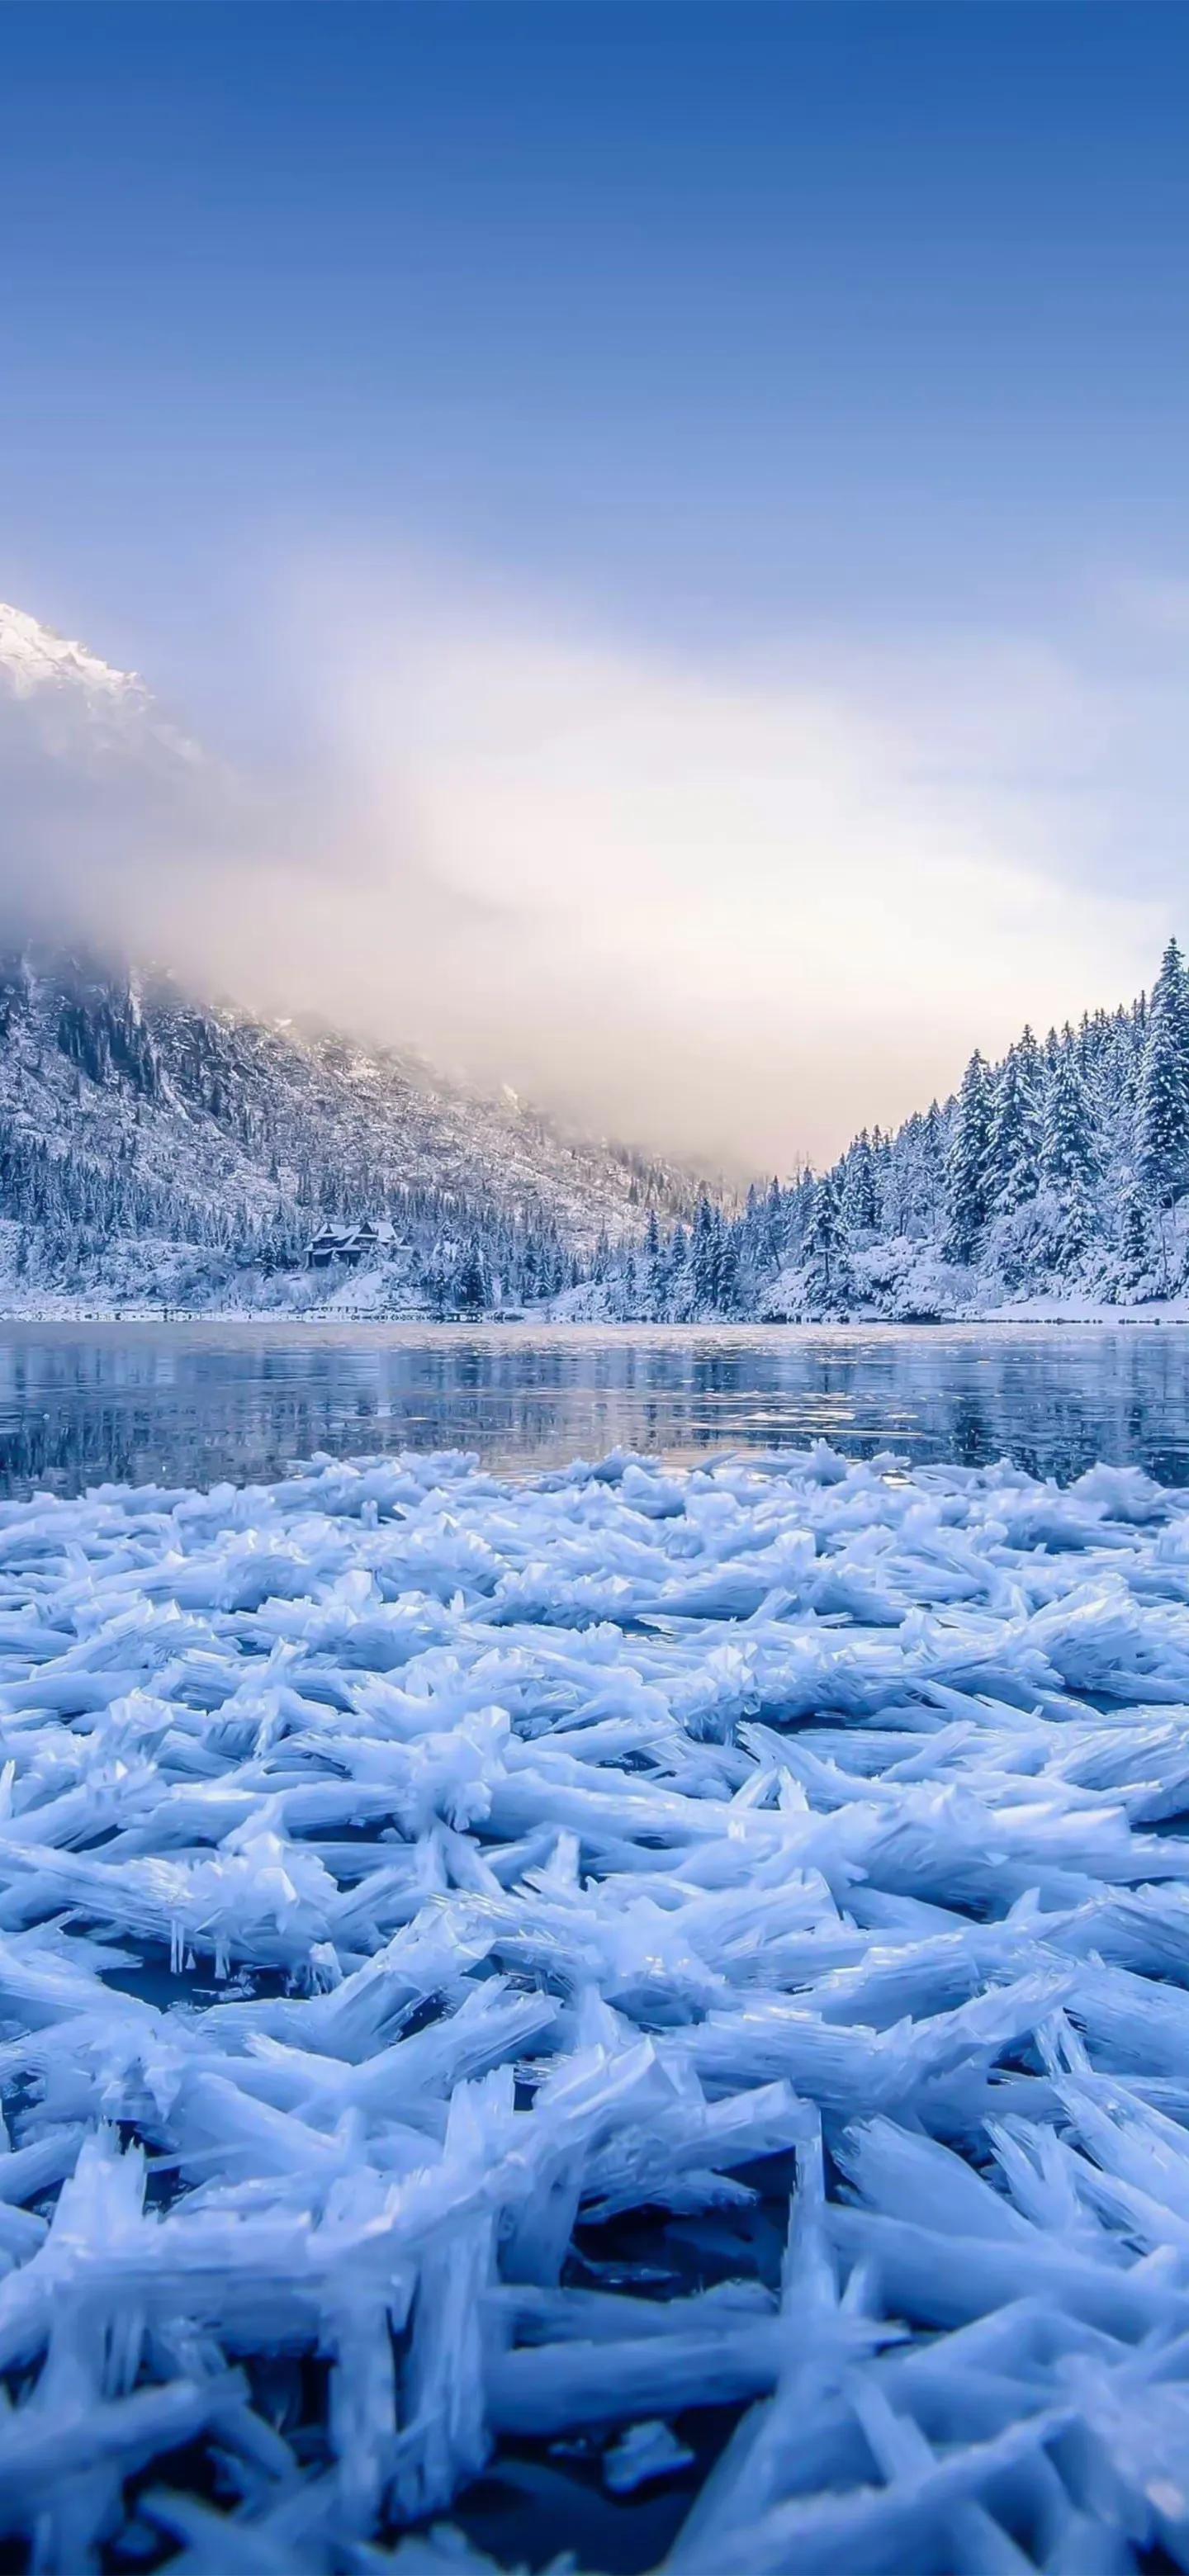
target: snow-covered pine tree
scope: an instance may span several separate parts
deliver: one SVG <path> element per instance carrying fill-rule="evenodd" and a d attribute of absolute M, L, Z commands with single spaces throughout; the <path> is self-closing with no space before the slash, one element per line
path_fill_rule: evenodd
<path fill-rule="evenodd" d="M 852 1233 L 875 1233 L 879 1223 L 879 1196 L 875 1160 L 868 1131 L 864 1128 L 846 1155 L 843 1168 L 842 1203 L 846 1225 Z"/>
<path fill-rule="evenodd" d="M 692 1291 L 689 1272 L 689 1239 L 685 1228 L 679 1221 L 675 1227 L 668 1246 L 667 1271 L 664 1314 L 666 1320 L 684 1320 L 690 1309 Z"/>
<path fill-rule="evenodd" d="M 663 1317 L 668 1283 L 668 1270 L 665 1247 L 662 1241 L 655 1208 L 650 1206 L 646 1227 L 641 1259 L 637 1266 L 639 1281 L 639 1310 L 645 1320 L 658 1320 Z"/>
<path fill-rule="evenodd" d="M 1142 1186 L 1154 1207 L 1169 1209 L 1189 1185 L 1189 1001 L 1184 963 L 1176 939 L 1169 939 L 1147 1012 L 1147 1027 L 1139 1081 L 1136 1136 L 1136 1167 Z"/>
<path fill-rule="evenodd" d="M 1118 1257 L 1118 1287 L 1132 1295 L 1152 1275 L 1156 1259 L 1151 1236 L 1151 1210 L 1141 1189 L 1132 1182 L 1124 1196 L 1120 1223 Z"/>
<path fill-rule="evenodd" d="M 1092 1191 L 1097 1169 L 1097 1155 L 1087 1091 L 1080 1072 L 1078 1043 L 1073 1031 L 1067 1030 L 1057 1052 L 1046 1089 L 1039 1159 L 1040 1178 L 1052 1204 L 1049 1231 L 1052 1259 L 1060 1273 L 1069 1272 L 1084 1258 L 1094 1236 L 1095 1224 Z"/>
<path fill-rule="evenodd" d="M 773 1176 L 764 1200 L 760 1222 L 760 1257 L 775 1266 L 786 1244 L 788 1223 L 783 1194 L 778 1179 Z"/>
<path fill-rule="evenodd" d="M 735 1229 L 729 1222 L 721 1226 L 719 1237 L 716 1292 L 717 1311 L 727 1317 L 735 1316 L 740 1310 L 741 1279 L 738 1238 Z"/>
<path fill-rule="evenodd" d="M 1039 1154 L 1039 1172 L 1044 1185 L 1059 1196 L 1088 1190 L 1094 1177 L 1097 1159 L 1088 1098 L 1078 1065 L 1076 1041 L 1072 1038 L 1060 1046 L 1046 1090 Z"/>
<path fill-rule="evenodd" d="M 713 1313 L 717 1301 L 719 1248 L 717 1214 L 704 1191 L 699 1200 L 690 1239 L 690 1264 L 691 1288 L 696 1313 L 707 1314 Z"/>
<path fill-rule="evenodd" d="M 453 1285 L 454 1301 L 460 1312 L 473 1315 L 482 1312 L 489 1303 L 490 1286 L 481 1246 L 473 1236 L 463 1249 L 455 1274 Z"/>
<path fill-rule="evenodd" d="M 1008 1051 L 993 1091 L 987 1159 L 987 1191 L 991 1211 L 1011 1215 L 1035 1195 L 1038 1184 L 1038 1156 L 1040 1140 L 1040 1112 L 1036 1093 L 1034 1067 L 1037 1053 L 1031 1031 L 1026 1028 L 1020 1041 Z"/>
<path fill-rule="evenodd" d="M 836 1313 L 847 1306 L 853 1292 L 848 1240 L 837 1173 L 829 1170 L 815 1183 L 803 1244 L 803 1281 L 806 1298 L 812 1311 L 825 1314 Z"/>
<path fill-rule="evenodd" d="M 882 1194 L 885 1233 L 924 1240 L 941 1232 L 945 1191 L 945 1153 L 942 1115 L 935 1100 L 924 1115 L 913 1114 L 890 1142 Z"/>
<path fill-rule="evenodd" d="M 977 1048 L 968 1063 L 955 1108 L 951 1145 L 947 1165 L 947 1219 L 945 1247 L 947 1258 L 968 1263 L 976 1250 L 989 1213 L 988 1169 L 991 1117 L 991 1101 L 987 1065 Z"/>

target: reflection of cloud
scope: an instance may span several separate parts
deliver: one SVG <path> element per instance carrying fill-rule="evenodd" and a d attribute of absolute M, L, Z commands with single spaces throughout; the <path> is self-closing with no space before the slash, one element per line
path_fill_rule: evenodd
<path fill-rule="evenodd" d="M 1175 871 L 1160 855 L 1180 786 L 1166 670 L 1111 681 L 1105 665 L 1005 639 L 951 638 L 931 648 L 789 656 L 779 667 L 709 669 L 569 631 L 508 605 L 406 588 L 399 617 L 325 586 L 298 621 L 312 750 L 301 778 L 266 792 L 193 771 L 163 815 L 159 787 L 128 784 L 110 807 L 53 814 L 27 781 L 7 828 L 12 874 L 61 906 L 278 1011 L 314 1008 L 548 1097 L 599 1126 L 680 1148 L 783 1166 L 799 1151 L 830 1152 L 859 1122 L 889 1121 L 953 1083 L 974 1039 L 995 1050 L 1018 1029 L 1122 998 L 1147 977 L 1170 920 Z"/>

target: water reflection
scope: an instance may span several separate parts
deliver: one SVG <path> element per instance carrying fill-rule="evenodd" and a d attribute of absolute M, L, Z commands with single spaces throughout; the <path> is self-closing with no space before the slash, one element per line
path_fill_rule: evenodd
<path fill-rule="evenodd" d="M 76 1491 L 104 1479 L 196 1483 L 279 1472 L 290 1460 L 324 1450 L 336 1453 L 463 1446 L 512 1471 L 625 1445 L 690 1460 L 718 1444 L 768 1446 L 823 1435 L 855 1455 L 886 1447 L 977 1464 L 1008 1453 L 1036 1472 L 1071 1476 L 1098 1457 L 1142 1463 L 1166 1481 L 1189 1481 L 1189 1327 L 996 1327 L 557 1331 L 362 1326 L 76 1325 L 0 1324 L 0 1489 Z"/>

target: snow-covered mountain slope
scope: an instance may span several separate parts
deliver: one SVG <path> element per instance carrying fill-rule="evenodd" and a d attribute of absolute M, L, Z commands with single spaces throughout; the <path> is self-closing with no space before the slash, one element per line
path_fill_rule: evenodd
<path fill-rule="evenodd" d="M 24 747 L 89 769 L 97 758 L 159 767 L 163 762 L 190 769 L 202 763 L 199 747 L 166 717 L 139 675 L 114 668 L 80 642 L 64 638 L 23 609 L 0 601 L 0 713 L 17 716 Z"/>
<path fill-rule="evenodd" d="M 25 1269 L 43 1281 L 153 1294 L 153 1243 L 188 1244 L 240 1266 L 297 1266 L 319 1222 L 387 1217 L 404 1237 L 458 1239 L 514 1227 L 522 1234 L 554 1238 L 565 1254 L 585 1254 L 603 1231 L 615 1237 L 637 1229 L 649 1204 L 677 1212 L 690 1195 L 682 1177 L 621 1149 L 572 1137 L 510 1095 L 497 1101 L 449 1083 L 411 1054 L 361 1047 L 338 1033 L 262 1024 L 231 1008 L 200 1004 L 165 975 L 137 980 L 84 959 L 23 953 L 0 966 L 0 1213 L 23 1233 Z M 144 1276 L 121 1254 L 117 1282 L 114 1246 L 145 1245 Z"/>
<path fill-rule="evenodd" d="M 57 1288 L 118 1297 L 166 1295 L 178 1301 L 254 1292 L 251 1272 L 296 1271 L 319 1223 L 387 1222 L 410 1248 L 402 1272 L 379 1281 L 379 1302 L 421 1297 L 428 1268 L 447 1306 L 455 1267 L 469 1262 L 469 1298 L 560 1285 L 604 1233 L 615 1239 L 636 1228 L 649 1204 L 674 1217 L 692 1202 L 689 1181 L 624 1149 L 570 1134 L 508 1093 L 496 1099 L 444 1077 L 410 1051 L 370 1047 L 334 1030 L 258 1020 L 236 1005 L 186 991 L 168 972 L 140 973 L 44 935 L 30 944 L 26 925 L 54 916 L 59 882 L 68 898 L 95 848 L 111 849 L 133 816 L 140 856 L 148 862 L 199 801 L 205 826 L 224 805 L 205 788 L 225 783 L 229 812 L 247 791 L 166 717 L 144 682 L 8 604 L 0 607 L 0 905 L 0 1041 L 0 1295 Z M 30 820 L 52 812 L 53 876 L 40 873 Z"/>
<path fill-rule="evenodd" d="M 63 638 L 28 613 L 8 603 L 0 602 L 0 671 L 5 683 L 18 698 L 31 698 L 46 688 L 75 691 L 97 703 L 147 705 L 149 695 L 136 675 L 116 671 L 80 643 Z"/>

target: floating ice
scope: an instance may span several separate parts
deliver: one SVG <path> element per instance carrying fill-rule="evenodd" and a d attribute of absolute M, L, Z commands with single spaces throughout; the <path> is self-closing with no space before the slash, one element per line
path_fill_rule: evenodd
<path fill-rule="evenodd" d="M 1189 2570 L 1189 1837 L 1189 1498 L 1102 1467 L 1065 1493 L 1015 1472 L 850 1464 L 821 1448 L 674 1474 L 624 1456 L 513 1486 L 454 1456 L 314 1467 L 270 1487 L 202 1494 L 119 1491 L 0 1507 L 0 2532 L 48 2576 L 124 2566 L 465 2576 L 516 2565 L 847 2576 L 1119 2576 L 1154 2552 Z"/>

